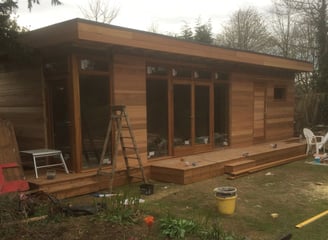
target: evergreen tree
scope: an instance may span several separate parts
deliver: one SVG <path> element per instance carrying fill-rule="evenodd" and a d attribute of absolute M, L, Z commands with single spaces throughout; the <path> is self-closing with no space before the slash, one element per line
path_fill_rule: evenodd
<path fill-rule="evenodd" d="M 17 1 L 13 0 L 1 0 L 0 3 L 0 58 L 6 57 L 19 59 L 24 53 L 26 49 L 21 46 L 18 41 L 19 34 L 27 30 L 26 29 L 19 27 L 16 21 L 16 19 L 12 18 L 12 14 L 18 9 Z M 28 7 L 31 11 L 33 4 L 38 4 L 41 2 L 38 0 L 28 0 Z M 58 0 L 51 0 L 52 5 L 58 5 L 62 3 Z"/>
<path fill-rule="evenodd" d="M 187 40 L 193 40 L 194 38 L 192 29 L 188 23 L 186 21 L 184 25 L 183 24 L 181 35 L 180 34 L 179 38 Z"/>
<path fill-rule="evenodd" d="M 207 23 L 203 24 L 201 22 L 200 18 L 199 18 L 196 23 L 195 30 L 194 40 L 198 42 L 210 44 L 214 43 L 213 42 L 212 31 L 212 26 L 210 18 Z"/>
<path fill-rule="evenodd" d="M 1 1 L 0 4 L 0 56 L 3 56 L 13 52 L 17 47 L 18 44 L 17 41 L 18 36 L 21 29 L 18 26 L 15 20 L 11 19 L 11 15 L 18 7 L 16 2 L 12 0 L 8 0 L 4 1 Z"/>

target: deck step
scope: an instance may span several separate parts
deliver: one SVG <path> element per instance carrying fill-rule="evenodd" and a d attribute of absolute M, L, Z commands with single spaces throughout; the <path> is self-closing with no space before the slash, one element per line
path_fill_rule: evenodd
<path fill-rule="evenodd" d="M 77 175 L 76 177 L 62 179 L 58 178 L 50 181 L 44 181 L 44 185 L 39 185 L 39 190 L 43 191 L 54 196 L 59 199 L 63 199 L 92 193 L 97 192 L 104 190 L 109 190 L 109 175 L 104 175 L 93 174 L 91 175 L 87 175 L 81 176 Z M 126 171 L 117 171 L 115 175 L 115 182 L 119 185 L 125 184 L 130 181 L 126 178 Z M 137 177 L 133 182 L 141 181 Z"/>
<path fill-rule="evenodd" d="M 59 199 L 69 198 L 70 197 L 82 195 L 98 191 L 104 188 L 105 187 L 98 183 L 100 182 L 90 179 L 86 179 L 84 180 L 61 184 L 57 186 L 55 186 L 43 187 L 39 189 L 52 195 Z"/>
<path fill-rule="evenodd" d="M 230 173 L 231 177 L 229 177 L 229 179 L 233 179 L 238 176 L 243 176 L 247 174 L 253 173 L 266 169 L 277 166 L 285 164 L 302 159 L 306 157 L 305 153 L 301 155 L 299 155 L 288 158 L 282 159 L 280 160 L 267 163 L 258 165 L 253 167 L 247 168 L 237 171 L 232 172 Z"/>
<path fill-rule="evenodd" d="M 230 173 L 231 173 L 242 170 L 243 169 L 254 167 L 256 166 L 256 162 L 255 160 L 247 159 L 243 159 L 238 161 L 230 163 L 224 165 L 224 172 L 229 174 Z"/>

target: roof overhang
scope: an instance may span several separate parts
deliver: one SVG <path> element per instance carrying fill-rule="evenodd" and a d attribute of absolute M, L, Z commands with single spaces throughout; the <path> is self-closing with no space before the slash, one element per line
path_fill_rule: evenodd
<path fill-rule="evenodd" d="M 62 44 L 87 43 L 125 47 L 165 53 L 170 54 L 187 56 L 207 59 L 217 61 L 225 61 L 242 64 L 248 64 L 265 67 L 282 69 L 297 72 L 306 72 L 313 71 L 313 64 L 307 62 L 291 59 L 245 51 L 230 49 L 183 40 L 163 35 L 141 31 L 109 25 L 81 19 L 75 19 L 56 24 L 29 32 L 24 36 L 23 41 L 30 46 L 36 48 L 45 48 Z"/>

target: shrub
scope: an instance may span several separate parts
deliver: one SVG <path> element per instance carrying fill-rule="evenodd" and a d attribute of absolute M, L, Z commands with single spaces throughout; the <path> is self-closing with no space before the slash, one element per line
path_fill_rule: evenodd
<path fill-rule="evenodd" d="M 167 218 L 160 219 L 160 230 L 161 234 L 170 238 L 179 239 L 183 239 L 185 238 L 187 234 L 191 234 L 195 233 L 198 227 L 198 226 L 195 222 L 191 220 L 181 219 L 176 219 L 169 216 L 165 217 Z"/>

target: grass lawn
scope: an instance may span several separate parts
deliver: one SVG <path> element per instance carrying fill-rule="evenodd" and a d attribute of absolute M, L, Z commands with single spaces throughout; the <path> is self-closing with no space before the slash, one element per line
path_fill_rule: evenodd
<path fill-rule="evenodd" d="M 293 236 L 292 239 L 303 240 L 328 240 L 328 215 L 317 220 L 301 228 L 295 228 L 296 225 L 328 209 L 328 166 L 322 166 L 306 164 L 304 159 L 296 162 L 262 171 L 257 173 L 231 180 L 226 179 L 226 175 L 185 186 L 176 186 L 168 184 L 159 184 L 155 185 L 155 194 L 146 198 L 147 206 L 149 213 L 160 216 L 165 212 L 183 218 L 215 221 L 219 221 L 225 230 L 233 232 L 248 239 L 257 240 L 267 240 L 279 239 L 291 232 Z M 216 211 L 216 200 L 213 194 L 213 189 L 220 186 L 233 186 L 237 188 L 238 197 L 236 203 L 236 210 L 234 214 L 230 216 L 223 216 Z M 277 213 L 279 217 L 273 218 L 270 214 Z"/>
<path fill-rule="evenodd" d="M 134 224 L 117 224 L 103 220 L 99 215 L 95 215 L 80 217 L 57 217 L 51 220 L 34 222 L 27 225 L 21 224 L 14 229 L 14 225 L 8 225 L 6 230 L 0 234 L 1 239 L 110 239 L 143 240 L 170 239 L 160 236 L 160 220 L 166 219 L 170 216 L 175 219 L 182 219 L 191 220 L 206 226 L 212 226 L 215 222 L 224 230 L 242 238 L 222 238 L 218 240 L 233 240 L 237 239 L 254 240 L 278 240 L 288 234 L 292 234 L 292 240 L 328 240 L 328 215 L 321 218 L 299 229 L 294 226 L 328 209 L 328 166 L 305 164 L 306 159 L 269 169 L 233 180 L 228 180 L 225 175 L 189 185 L 179 185 L 154 182 L 155 189 L 154 194 L 147 196 L 141 196 L 145 201 L 141 206 Z M 218 213 L 216 206 L 217 202 L 213 192 L 214 187 L 233 186 L 237 188 L 236 212 L 228 217 Z M 63 205 L 69 203 L 74 206 L 80 204 L 94 204 L 105 200 L 88 195 L 62 201 Z M 116 191 L 127 192 L 131 195 L 139 195 L 139 183 L 114 189 Z M 143 220 L 146 215 L 151 215 L 156 218 L 150 234 L 147 234 L 147 229 Z M 115 210 L 119 217 L 124 213 L 129 214 L 124 208 L 120 210 Z M 194 236 L 180 239 L 200 239 Z M 271 217 L 272 212 L 279 215 L 275 218 Z M 219 238 L 205 238 L 214 240 Z M 107 218 L 112 216 L 107 214 Z"/>

